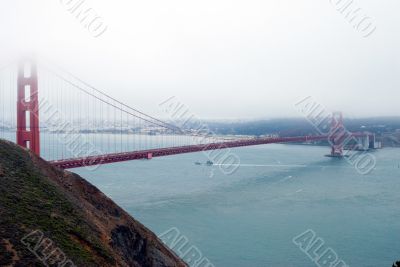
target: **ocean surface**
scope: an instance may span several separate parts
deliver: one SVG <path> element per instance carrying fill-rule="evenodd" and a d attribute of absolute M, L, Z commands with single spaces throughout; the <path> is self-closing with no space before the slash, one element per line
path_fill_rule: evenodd
<path fill-rule="evenodd" d="M 348 161 L 324 157 L 330 150 L 326 147 L 322 147 L 275 144 L 233 149 L 242 162 L 235 173 L 228 175 L 222 173 L 219 166 L 196 165 L 195 162 L 205 163 L 208 159 L 205 153 L 197 153 L 104 165 L 93 171 L 82 168 L 73 170 L 91 182 L 137 219 L 157 234 L 161 235 L 171 229 L 186 241 L 186 246 L 198 249 L 203 257 L 215 266 L 232 267 L 253 267 L 270 266 L 289 267 L 330 266 L 316 264 L 313 260 L 327 248 L 331 248 L 340 260 L 350 266 L 379 267 L 391 266 L 395 260 L 400 260 L 400 149 L 387 148 L 373 152 L 377 162 L 375 170 L 366 175 L 361 175 Z M 314 256 L 309 256 L 295 244 L 292 239 L 310 229 L 324 243 Z M 176 253 L 182 257 L 186 249 L 175 247 Z"/>

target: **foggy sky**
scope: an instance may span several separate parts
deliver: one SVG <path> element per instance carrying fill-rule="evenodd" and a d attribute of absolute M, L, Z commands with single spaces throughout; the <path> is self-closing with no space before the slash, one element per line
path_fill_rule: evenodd
<path fill-rule="evenodd" d="M 66 2 L 74 0 L 8 0 L 0 3 L 1 65 L 18 54 L 34 53 L 57 63 L 89 83 L 132 106 L 157 116 L 167 117 L 158 104 L 174 95 L 198 118 L 218 119 L 292 117 L 300 116 L 293 104 L 307 96 L 312 96 L 329 110 L 341 110 L 348 117 L 400 115 L 399 101 L 400 97 L 400 46 L 399 17 L 400 4 L 399 0 L 358 0 L 355 5 L 372 18 L 377 30 L 366 39 L 354 28 L 329 0 L 241 0 L 214 0 L 192 1 L 188 0 L 112 1 L 86 0 L 84 4 L 94 10 L 102 19 L 107 28 L 97 39 L 66 8 Z"/>

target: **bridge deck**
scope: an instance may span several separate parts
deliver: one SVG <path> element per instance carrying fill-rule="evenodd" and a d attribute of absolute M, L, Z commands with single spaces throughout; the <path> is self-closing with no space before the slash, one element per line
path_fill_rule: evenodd
<path fill-rule="evenodd" d="M 208 144 L 192 145 L 178 147 L 162 148 L 128 152 L 108 154 L 87 157 L 52 161 L 50 162 L 55 166 L 64 169 L 74 168 L 119 162 L 142 159 L 148 159 L 150 154 L 153 157 L 159 157 L 180 154 L 197 152 L 230 148 L 249 146 L 278 143 L 283 143 L 304 142 L 313 141 L 328 140 L 329 136 L 327 135 L 323 135 L 319 136 L 284 137 L 272 138 L 260 138 L 246 139 Z"/>

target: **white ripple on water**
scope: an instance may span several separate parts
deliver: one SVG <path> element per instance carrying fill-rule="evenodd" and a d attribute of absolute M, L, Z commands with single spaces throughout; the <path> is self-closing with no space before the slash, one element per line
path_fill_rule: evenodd
<path fill-rule="evenodd" d="M 297 167 L 304 168 L 308 166 L 306 165 L 292 165 L 274 164 L 214 164 L 214 166 L 232 166 L 249 167 Z"/>

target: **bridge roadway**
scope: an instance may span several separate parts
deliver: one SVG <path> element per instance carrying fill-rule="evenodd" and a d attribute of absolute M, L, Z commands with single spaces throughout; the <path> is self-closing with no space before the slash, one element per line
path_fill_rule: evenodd
<path fill-rule="evenodd" d="M 327 140 L 333 137 L 328 135 L 320 135 L 318 136 L 283 137 L 255 138 L 221 142 L 175 147 L 153 149 L 129 152 L 115 153 L 93 156 L 78 158 L 50 161 L 51 164 L 62 169 L 66 169 L 90 166 L 142 159 L 149 159 L 155 157 L 159 157 L 180 154 L 197 152 L 230 148 L 259 145 L 277 143 L 291 143 Z M 349 136 L 357 137 L 369 135 L 364 133 L 353 133 Z"/>

